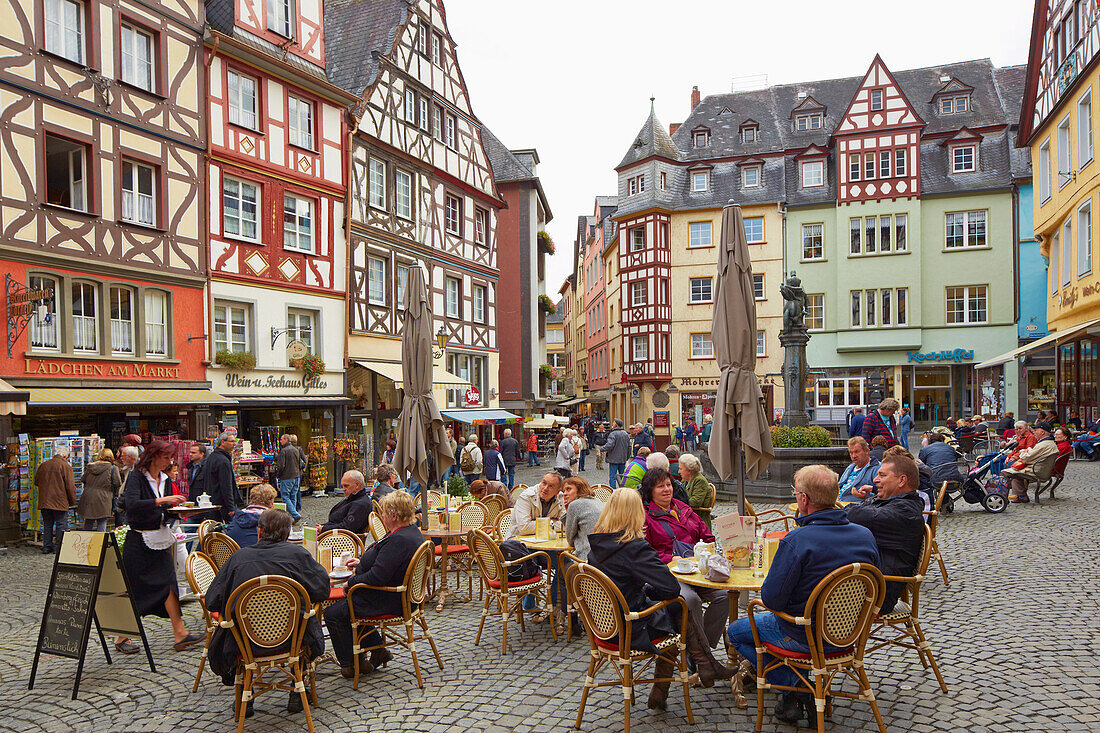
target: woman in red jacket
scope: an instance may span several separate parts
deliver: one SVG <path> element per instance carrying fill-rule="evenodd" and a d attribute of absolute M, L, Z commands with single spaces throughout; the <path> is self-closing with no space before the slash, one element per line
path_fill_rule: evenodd
<path fill-rule="evenodd" d="M 668 563 L 674 558 L 675 540 L 691 546 L 700 541 L 713 543 L 714 537 L 701 518 L 686 504 L 673 498 L 673 488 L 670 475 L 664 468 L 652 468 L 647 470 L 642 480 L 640 490 L 645 510 L 645 536 L 663 562 Z M 701 684 L 705 687 L 712 687 L 715 679 L 729 679 L 733 673 L 715 658 L 712 650 L 720 638 L 728 618 L 728 597 L 725 591 L 696 587 L 680 582 L 680 594 L 687 604 L 689 612 L 687 648 L 696 665 Z M 702 607 L 703 601 L 710 602 L 705 614 Z"/>

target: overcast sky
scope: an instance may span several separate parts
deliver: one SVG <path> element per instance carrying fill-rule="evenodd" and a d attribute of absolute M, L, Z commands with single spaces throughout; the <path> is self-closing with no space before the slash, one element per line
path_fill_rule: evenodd
<path fill-rule="evenodd" d="M 918 5 L 848 0 L 844 2 L 701 0 L 685 3 L 644 0 L 559 0 L 550 3 L 524 0 L 445 0 L 449 25 L 476 115 L 511 149 L 536 147 L 541 160 L 538 171 L 555 218 L 547 228 L 558 247 L 547 273 L 547 292 L 554 294 L 571 271 L 577 216 L 591 214 L 595 195 L 615 194 L 617 166 L 649 113 L 649 96 L 656 97 L 656 113 L 664 125 L 686 118 L 693 84 L 704 95 L 729 92 L 732 79 L 766 74 L 768 85 L 863 75 L 877 51 L 893 71 L 987 57 L 997 66 L 1026 64 L 1033 4 L 1030 0 L 925 0 Z"/>

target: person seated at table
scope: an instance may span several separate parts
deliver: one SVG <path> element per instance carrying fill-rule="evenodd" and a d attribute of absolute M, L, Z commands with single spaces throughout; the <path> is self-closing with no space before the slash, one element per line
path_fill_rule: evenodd
<path fill-rule="evenodd" d="M 633 489 L 621 488 L 614 491 L 604 507 L 588 540 L 590 545 L 587 562 L 607 575 L 622 593 L 630 611 L 639 612 L 660 601 L 676 599 L 680 592 L 680 585 L 665 563 L 645 538 L 645 514 L 639 492 Z M 676 633 L 680 623 L 681 606 L 675 603 L 645 618 L 634 621 L 631 627 L 631 649 L 656 653 L 654 641 Z M 669 683 L 654 683 L 647 702 L 648 708 L 665 710 Z M 671 663 L 657 659 L 655 677 L 670 677 L 674 671 Z"/>
<path fill-rule="evenodd" d="M 1098 421 L 1088 426 L 1087 431 L 1076 438 L 1073 442 L 1074 449 L 1079 449 L 1091 462 L 1100 459 L 1100 451 L 1095 450 L 1100 443 L 1100 419 Z"/>
<path fill-rule="evenodd" d="M 258 540 L 258 521 L 263 512 L 273 507 L 274 501 L 279 492 L 269 484 L 264 483 L 254 486 L 249 493 L 249 505 L 242 510 L 237 511 L 226 528 L 226 533 L 242 548 L 256 544 Z"/>
<path fill-rule="evenodd" d="M 649 453 L 645 458 L 645 467 L 646 471 L 656 468 L 661 468 L 670 474 L 670 478 L 673 488 L 673 498 L 686 504 L 689 504 L 689 498 L 682 484 L 672 473 L 669 458 L 662 452 L 653 451 Z"/>
<path fill-rule="evenodd" d="M 710 483 L 702 473 L 701 464 L 698 458 L 689 453 L 680 455 L 679 465 L 681 476 L 687 498 L 687 503 L 703 521 L 709 530 L 712 530 L 711 504 L 712 496 Z"/>
<path fill-rule="evenodd" d="M 644 446 L 639 449 L 637 454 L 627 462 L 623 480 L 623 486 L 637 489 L 640 485 L 647 466 L 646 461 L 652 450 Z"/>
<path fill-rule="evenodd" d="M 596 523 L 604 507 L 603 503 L 596 497 L 590 484 L 583 477 L 572 477 L 564 481 L 562 491 L 563 502 L 566 510 L 564 520 L 565 538 L 573 548 L 571 552 L 583 561 L 587 560 L 589 549 L 588 535 L 593 531 Z"/>
<path fill-rule="evenodd" d="M 761 601 L 771 610 L 802 618 L 809 597 L 820 581 L 837 568 L 857 561 L 878 565 L 879 556 L 874 537 L 870 530 L 849 521 L 844 510 L 835 508 L 839 490 L 837 475 L 825 465 L 807 465 L 794 474 L 794 494 L 799 514 L 795 521 L 798 526 L 781 539 L 760 592 Z M 754 618 L 760 641 L 805 654 L 809 653 L 804 626 L 789 623 L 770 612 L 756 613 Z M 795 725 L 804 716 L 812 720 L 813 699 L 809 692 L 784 692 L 774 714 L 777 720 Z M 728 639 L 754 670 L 757 658 L 750 620 L 746 617 L 733 622 L 728 629 Z M 795 686 L 802 685 L 797 674 L 786 666 L 769 671 L 766 679 L 773 684 Z M 763 663 L 770 664 L 774 658 L 765 654 Z M 825 652 L 839 651 L 826 643 Z"/>
<path fill-rule="evenodd" d="M 1058 448 L 1051 433 L 1052 429 L 1048 422 L 1037 422 L 1031 430 L 1037 441 L 1035 446 L 1019 455 L 1016 461 L 1022 461 L 1024 465 L 1020 468 L 1016 468 L 1016 464 L 1009 464 L 1013 467 L 1007 468 L 1002 472 L 1008 479 L 1010 490 L 1009 500 L 1014 503 L 1029 503 L 1027 488 L 1030 483 L 1039 481 L 1037 467 L 1058 454 Z M 1049 471 L 1043 478 L 1049 477 Z M 1048 467 L 1052 467 L 1052 460 Z"/>
<path fill-rule="evenodd" d="M 293 521 L 291 514 L 271 507 L 260 514 L 257 525 L 258 543 L 235 551 L 221 567 L 205 595 L 207 609 L 225 619 L 226 605 L 232 592 L 246 581 L 266 575 L 282 575 L 302 584 L 309 597 L 302 600 L 305 607 L 327 600 L 330 594 L 330 583 L 327 571 L 304 547 L 287 542 Z M 224 685 L 233 685 L 240 651 L 230 629 L 217 627 L 211 640 L 209 659 L 211 671 L 220 676 Z M 318 619 L 315 615 L 308 621 L 303 647 L 313 660 L 324 654 L 324 635 Z M 291 692 L 287 705 L 288 713 L 302 711 L 301 697 L 297 692 Z M 245 710 L 245 717 L 253 716 L 253 703 L 250 699 Z M 270 650 L 256 649 L 256 654 L 270 654 Z M 276 651 L 286 651 L 289 643 Z"/>
<path fill-rule="evenodd" d="M 912 576 L 916 570 L 924 534 L 924 501 L 917 491 L 919 484 L 919 472 L 915 462 L 904 456 L 892 455 L 884 459 L 874 480 L 877 490 L 876 496 L 866 496 L 862 502 L 845 508 L 849 522 L 867 527 L 874 536 L 879 555 L 878 567 L 884 575 Z M 880 613 L 891 613 L 905 586 L 903 582 L 887 582 Z"/>
<path fill-rule="evenodd" d="M 396 469 L 391 464 L 383 463 L 378 466 L 375 471 L 375 481 L 369 493 L 373 505 L 373 501 L 380 501 L 383 497 L 397 489 L 399 483 Z"/>
<path fill-rule="evenodd" d="M 663 562 L 668 563 L 675 557 L 676 542 L 686 543 L 685 552 L 690 552 L 698 541 L 713 543 L 715 538 L 700 517 L 685 503 L 674 499 L 672 483 L 668 472 L 662 468 L 654 468 L 646 471 L 641 484 L 641 496 L 645 510 L 645 532 L 647 541 L 652 545 Z M 720 638 L 728 612 L 728 597 L 726 591 L 698 587 L 679 582 L 681 595 L 687 604 L 689 613 L 687 649 L 696 666 L 701 684 L 705 687 L 712 687 L 715 679 L 729 679 L 733 673 L 714 657 L 712 649 Z M 703 602 L 710 602 L 706 612 L 702 608 Z"/>
<path fill-rule="evenodd" d="M 345 498 L 333 506 L 329 514 L 328 522 L 317 526 L 318 532 L 324 532 L 337 528 L 346 529 L 357 534 L 365 533 L 369 520 L 369 516 L 373 509 L 372 499 L 365 487 L 365 480 L 363 474 L 357 470 L 352 470 L 344 473 L 341 479 L 340 486 Z"/>
<path fill-rule="evenodd" d="M 961 483 L 964 479 L 959 471 L 957 463 L 959 456 L 955 449 L 945 441 L 945 436 L 941 433 L 932 431 L 927 434 L 928 444 L 920 450 L 918 456 L 919 460 L 929 466 L 932 471 L 934 484 L 940 486 L 945 481 L 956 483 Z"/>
<path fill-rule="evenodd" d="M 555 472 L 545 473 L 539 485 L 524 490 L 516 500 L 513 508 L 509 529 L 504 539 L 513 539 L 521 535 L 534 534 L 536 518 L 560 519 L 565 515 L 564 500 L 560 495 L 563 479 L 561 475 Z"/>
<path fill-rule="evenodd" d="M 923 511 L 931 510 L 938 495 L 938 487 L 934 482 L 931 468 L 914 457 L 910 452 L 900 446 L 893 446 L 887 450 L 884 457 L 902 456 L 914 461 L 917 467 L 919 476 L 919 483 L 918 492 L 922 499 L 924 506 Z M 924 520 L 928 522 L 928 516 Z"/>
<path fill-rule="evenodd" d="M 513 504 L 510 492 L 504 484 L 499 481 L 488 481 L 479 479 L 473 482 L 469 487 L 471 495 L 476 501 L 483 501 L 487 496 L 492 495 L 500 496 L 504 501 L 506 507 L 512 507 Z"/>
<path fill-rule="evenodd" d="M 859 435 L 849 439 L 847 443 L 849 455 L 852 461 L 844 471 L 839 479 L 840 501 L 852 501 L 856 499 L 853 493 L 853 489 L 864 487 L 873 488 L 873 480 L 878 470 L 879 461 L 872 458 L 867 441 Z"/>
<path fill-rule="evenodd" d="M 872 461 L 877 463 L 880 462 L 888 446 L 888 443 L 886 437 L 881 435 L 877 435 L 870 440 L 869 453 Z"/>
<path fill-rule="evenodd" d="M 348 560 L 347 568 L 355 573 L 346 581 L 348 590 L 361 583 L 379 587 L 395 587 L 403 585 L 406 572 L 415 553 L 426 540 L 416 525 L 413 498 L 405 492 L 392 492 L 381 499 L 381 518 L 387 534 L 368 548 L 361 558 Z M 344 678 L 354 678 L 353 640 L 349 608 L 346 602 L 339 602 L 326 609 L 324 615 L 333 648 Z M 361 618 L 400 615 L 403 611 L 401 594 L 397 592 L 362 589 L 352 594 L 356 617 Z M 387 648 L 379 648 L 371 651 L 369 660 L 360 660 L 361 672 L 368 673 L 385 664 L 393 657 Z M 374 646 L 382 643 L 382 634 L 373 628 L 362 640 L 362 647 Z"/>
<path fill-rule="evenodd" d="M 954 431 L 955 438 L 959 438 L 974 435 L 976 432 L 970 419 L 968 418 L 961 418 L 957 420 Z"/>

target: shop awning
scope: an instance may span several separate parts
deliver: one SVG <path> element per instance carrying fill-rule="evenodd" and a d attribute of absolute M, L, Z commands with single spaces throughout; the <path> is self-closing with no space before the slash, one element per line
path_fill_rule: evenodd
<path fill-rule="evenodd" d="M 30 398 L 27 404 L 32 407 L 99 406 L 125 408 L 147 406 L 236 405 L 238 400 L 225 397 L 209 390 L 199 389 L 79 388 L 29 387 Z"/>
<path fill-rule="evenodd" d="M 473 425 L 501 424 L 523 422 L 524 418 L 502 409 L 482 408 L 470 408 L 466 409 L 442 410 L 442 417 Z"/>
<path fill-rule="evenodd" d="M 552 418 L 539 417 L 528 421 L 523 424 L 525 429 L 541 430 L 555 427 L 558 423 Z"/>
<path fill-rule="evenodd" d="M 26 414 L 26 404 L 30 396 L 28 391 L 24 390 L 19 390 L 13 387 L 5 381 L 0 380 L 0 415 L 9 415 L 18 416 Z"/>
<path fill-rule="evenodd" d="M 286 407 L 307 408 L 314 405 L 328 407 L 346 404 L 353 404 L 354 400 L 344 396 L 314 396 L 306 395 L 296 396 L 254 397 L 238 397 L 239 406 L 243 408 Z"/>
<path fill-rule="evenodd" d="M 1053 333 L 1011 351 L 975 365 L 975 369 L 983 369 L 1001 365 L 1032 351 L 1043 348 L 1052 344 L 1059 340 L 1069 338 L 1099 323 L 1100 319 L 1094 319 L 1065 330 Z"/>
<path fill-rule="evenodd" d="M 581 397 L 559 403 L 558 402 L 558 406 L 564 407 L 573 406 L 581 403 L 586 401 L 587 397 Z"/>
<path fill-rule="evenodd" d="M 393 381 L 397 389 L 403 388 L 403 378 L 401 364 L 396 362 L 388 362 L 357 360 L 351 360 L 357 365 Z M 441 366 L 435 365 L 433 369 L 433 385 L 446 386 L 469 386 L 469 381 L 449 372 Z"/>

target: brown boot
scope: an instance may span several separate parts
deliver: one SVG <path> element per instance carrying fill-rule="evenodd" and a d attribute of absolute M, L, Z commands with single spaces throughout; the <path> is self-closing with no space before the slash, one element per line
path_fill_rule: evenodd
<path fill-rule="evenodd" d="M 720 663 L 714 658 L 713 653 L 705 637 L 701 638 L 695 633 L 693 626 L 689 623 L 688 628 L 687 649 L 695 663 L 701 686 L 707 688 L 713 687 L 715 679 L 722 680 L 732 679 L 734 672 Z"/>
<path fill-rule="evenodd" d="M 370 664 L 375 670 L 384 667 L 393 657 L 392 653 L 386 648 L 371 650 L 370 657 Z"/>
<path fill-rule="evenodd" d="M 654 682 L 654 683 L 647 701 L 647 707 L 651 709 L 662 710 L 667 710 L 667 698 L 669 691 L 671 682 L 667 679 L 663 681 Z M 658 657 L 655 664 L 655 677 L 660 678 L 669 678 L 675 673 L 676 669 L 673 663 L 662 657 Z"/>

